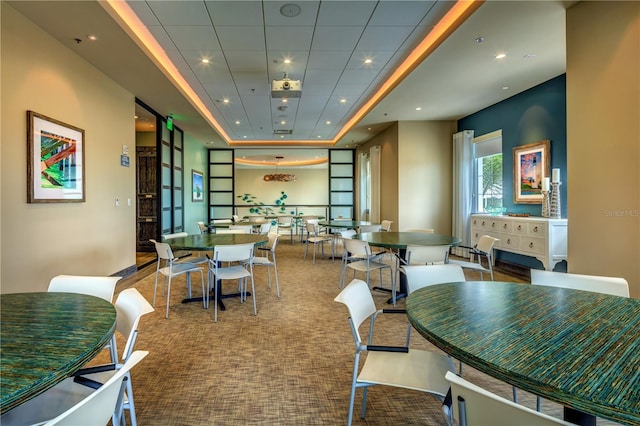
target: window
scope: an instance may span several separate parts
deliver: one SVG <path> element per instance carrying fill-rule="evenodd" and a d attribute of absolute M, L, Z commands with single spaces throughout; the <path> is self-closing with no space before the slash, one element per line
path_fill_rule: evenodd
<path fill-rule="evenodd" d="M 503 205 L 502 138 L 501 130 L 474 138 L 474 208 L 475 212 L 483 213 L 484 212 L 489 213 L 502 210 Z"/>

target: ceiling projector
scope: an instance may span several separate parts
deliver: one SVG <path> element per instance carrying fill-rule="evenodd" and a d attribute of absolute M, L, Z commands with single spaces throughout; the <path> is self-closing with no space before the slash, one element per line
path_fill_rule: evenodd
<path fill-rule="evenodd" d="M 271 86 L 271 94 L 272 98 L 297 98 L 301 97 L 301 84 L 300 80 L 292 80 L 288 78 L 285 73 L 284 79 L 278 80 L 273 80 Z"/>

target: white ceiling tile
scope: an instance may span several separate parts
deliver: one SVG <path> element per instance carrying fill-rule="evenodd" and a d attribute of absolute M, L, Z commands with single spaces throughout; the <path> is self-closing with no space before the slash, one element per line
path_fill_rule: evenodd
<path fill-rule="evenodd" d="M 357 50 L 367 51 L 368 50 L 397 50 L 405 41 L 407 37 L 411 34 L 413 27 L 367 27 L 364 32 L 362 37 L 357 45 Z"/>
<path fill-rule="evenodd" d="M 324 51 L 314 50 L 310 52 L 307 69 L 321 70 L 334 69 L 344 69 L 353 53 L 350 51 Z"/>
<path fill-rule="evenodd" d="M 317 25 L 324 26 L 365 26 L 368 22 L 378 1 L 325 1 L 321 3 L 320 10 L 318 17 Z"/>
<path fill-rule="evenodd" d="M 289 51 L 306 51 L 310 50 L 314 30 L 314 26 L 267 26 L 265 29 L 267 45 L 267 50 L 271 51 L 275 50 L 288 52 Z"/>
<path fill-rule="evenodd" d="M 343 26 L 318 26 L 313 37 L 312 50 L 329 51 L 353 51 L 361 38 L 366 27 L 353 26 L 351 27 Z"/>
<path fill-rule="evenodd" d="M 252 71 L 262 73 L 263 77 L 267 70 L 266 57 L 264 51 L 229 51 L 225 55 L 229 68 L 232 72 L 243 72 Z"/>
<path fill-rule="evenodd" d="M 384 68 L 395 53 L 395 51 L 382 51 L 378 50 L 376 51 L 354 51 L 352 56 L 349 62 L 346 66 L 347 69 L 360 69 L 365 70 L 380 69 Z M 373 61 L 369 64 L 365 64 L 364 59 L 370 59 Z"/>
<path fill-rule="evenodd" d="M 294 2 L 288 1 L 264 1 L 264 19 L 267 26 L 273 25 L 282 26 L 312 26 L 315 24 L 319 5 L 319 1 L 305 1 Z M 280 12 L 280 8 L 289 3 L 295 3 L 299 5 L 301 10 L 299 15 L 295 17 L 289 17 L 283 16 Z"/>
<path fill-rule="evenodd" d="M 222 47 L 225 51 L 264 51 L 265 49 L 264 30 L 259 26 L 221 26 L 215 28 Z"/>
<path fill-rule="evenodd" d="M 263 25 L 263 13 L 261 1 L 224 1 L 215 0 L 211 1 L 204 1 L 209 13 L 212 21 L 214 25 L 218 26 L 241 25 L 239 26 L 258 25 Z"/>
<path fill-rule="evenodd" d="M 381 1 L 378 4 L 369 23 L 372 26 L 414 26 L 419 24 L 422 19 L 436 2 L 434 1 Z"/>
<path fill-rule="evenodd" d="M 178 1 L 164 0 L 162 1 L 148 1 L 147 3 L 160 22 L 165 26 L 178 25 L 189 26 L 208 25 L 212 24 L 203 1 Z"/>
<path fill-rule="evenodd" d="M 128 4 L 135 13 L 140 20 L 147 26 L 154 25 L 160 25 L 158 19 L 149 6 L 146 1 L 135 1 L 133 2 L 128 2 Z"/>
<path fill-rule="evenodd" d="M 177 48 L 181 50 L 194 50 L 213 51 L 220 50 L 221 48 L 215 33 L 212 27 L 200 26 L 164 26 L 165 30 Z"/>

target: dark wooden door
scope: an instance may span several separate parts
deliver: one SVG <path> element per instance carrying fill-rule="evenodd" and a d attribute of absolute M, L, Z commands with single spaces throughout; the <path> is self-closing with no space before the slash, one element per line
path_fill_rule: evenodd
<path fill-rule="evenodd" d="M 155 247 L 148 240 L 155 239 L 158 234 L 158 210 L 157 205 L 158 201 L 157 186 L 157 153 L 155 147 L 136 147 L 136 176 L 137 198 L 137 236 L 136 251 L 155 251 Z"/>

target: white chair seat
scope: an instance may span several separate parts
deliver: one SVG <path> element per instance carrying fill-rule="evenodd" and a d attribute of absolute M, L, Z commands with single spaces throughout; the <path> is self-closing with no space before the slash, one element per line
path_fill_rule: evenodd
<path fill-rule="evenodd" d="M 358 376 L 358 381 L 382 385 L 386 385 L 427 392 L 444 398 L 450 386 L 441 372 L 455 369 L 451 359 L 438 353 L 420 350 L 412 349 L 408 353 L 375 351 L 368 352 L 365 364 Z"/>

